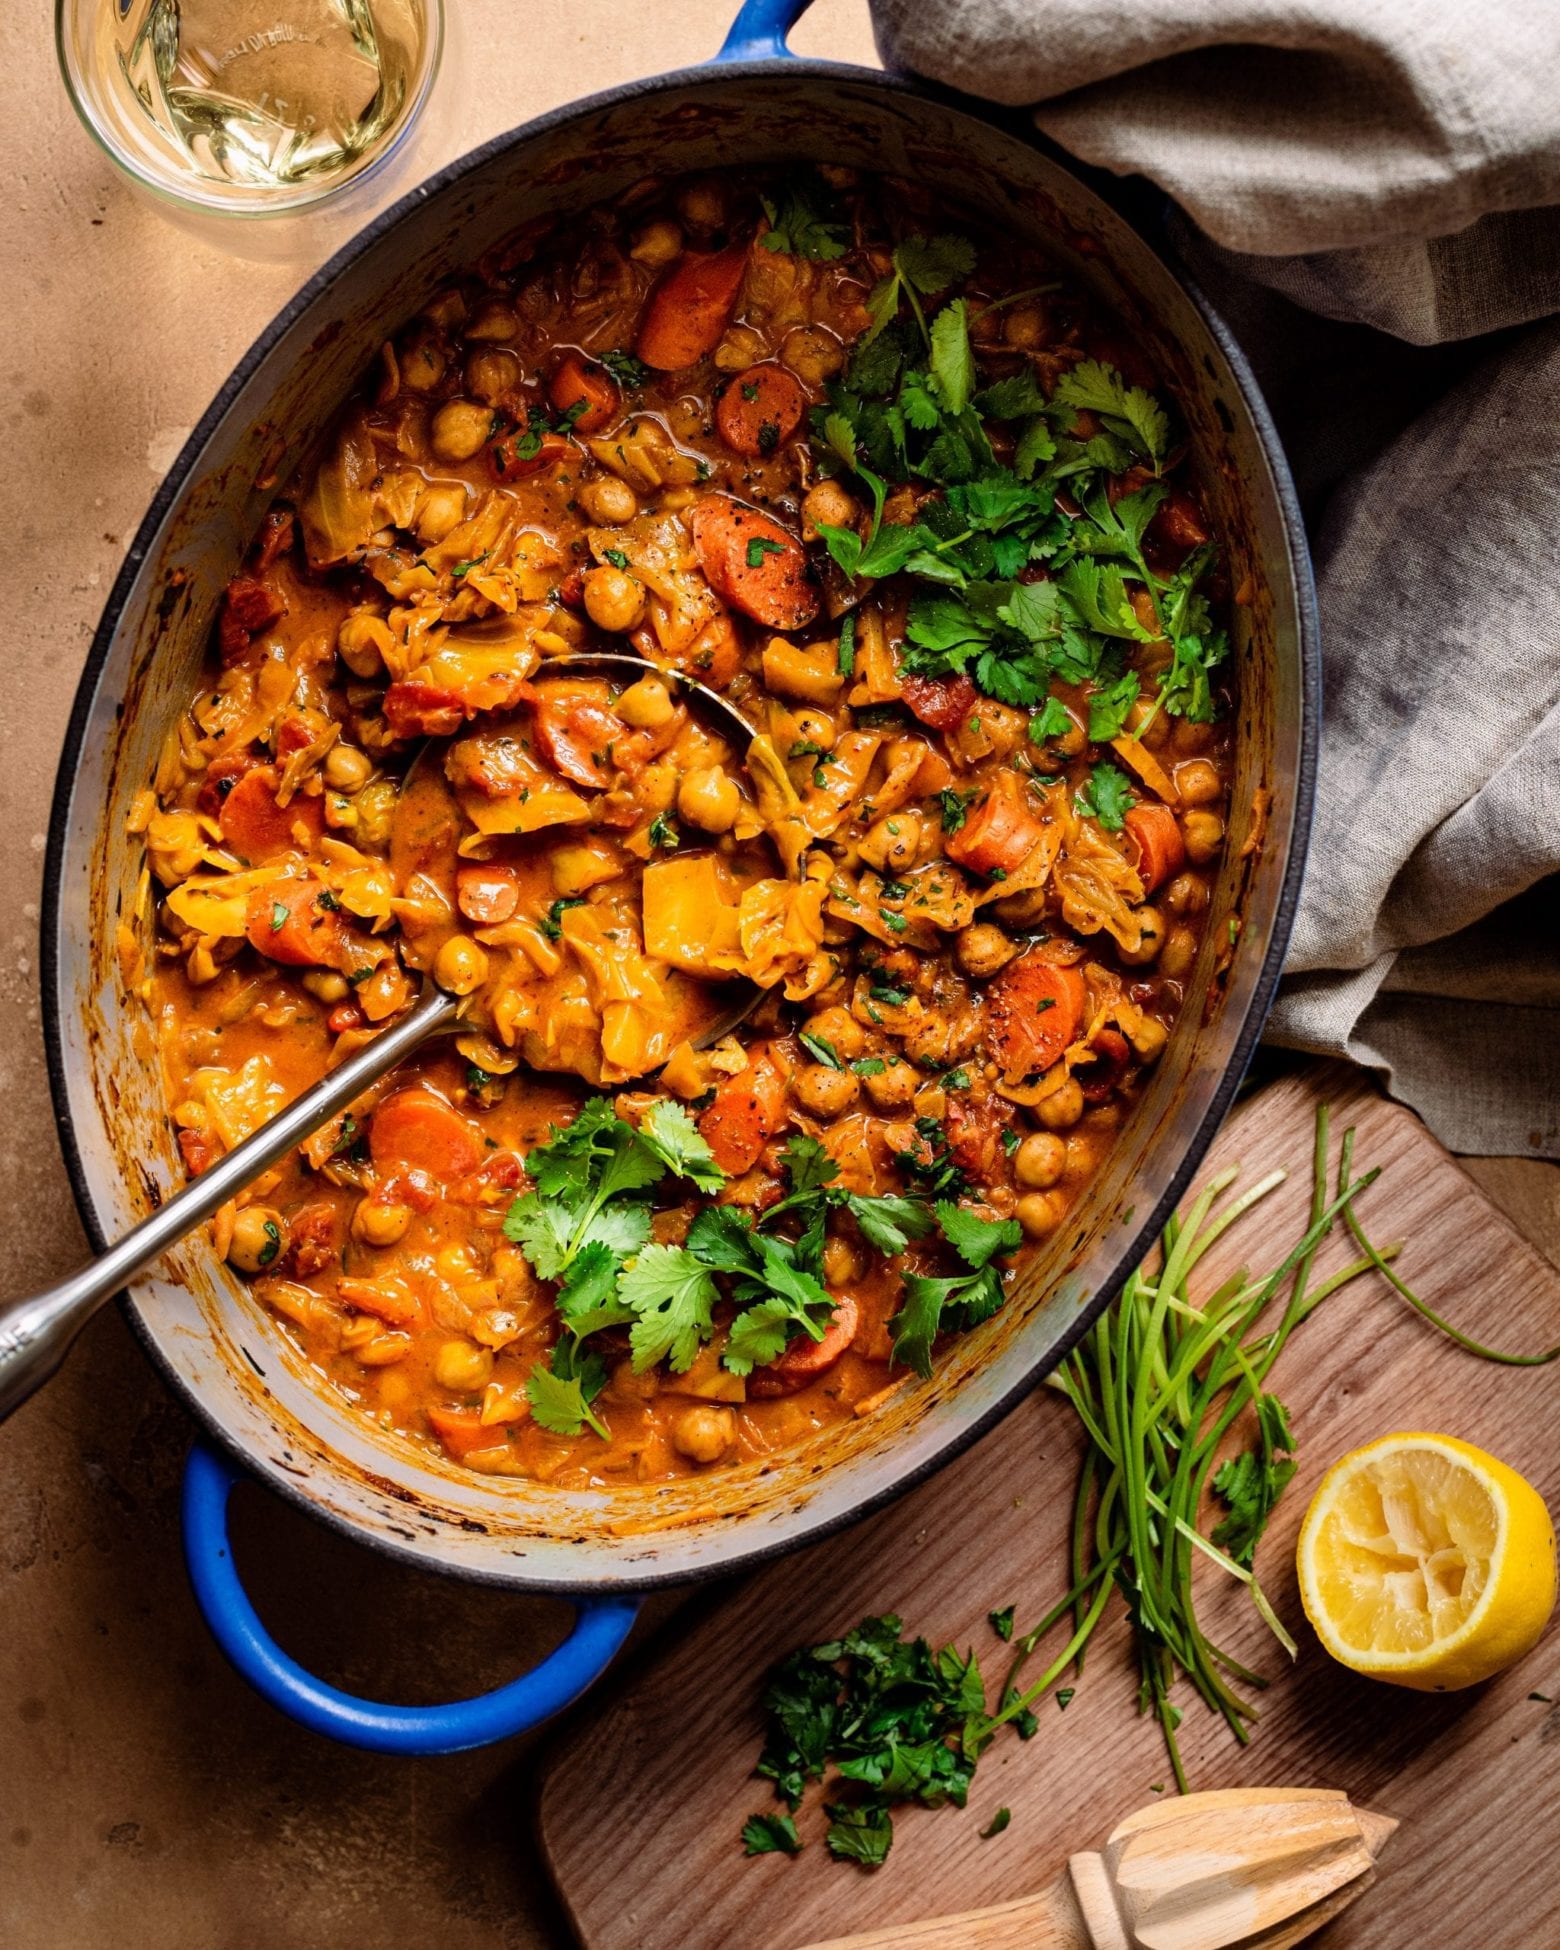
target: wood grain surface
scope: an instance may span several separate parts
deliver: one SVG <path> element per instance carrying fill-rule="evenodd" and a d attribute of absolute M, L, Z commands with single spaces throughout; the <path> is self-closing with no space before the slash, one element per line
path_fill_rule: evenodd
<path fill-rule="evenodd" d="M 798 1645 L 833 1636 L 870 1612 L 899 1611 L 910 1631 L 976 1648 L 993 1683 L 1005 1661 L 985 1614 L 1016 1602 L 1020 1631 L 1065 1589 L 1064 1542 L 1078 1450 L 1070 1409 L 1042 1388 L 975 1448 L 884 1515 L 686 1609 L 552 1754 L 537 1808 L 541 1842 L 564 1905 L 586 1950 L 774 1950 L 1007 1900 L 1047 1887 L 1071 1851 L 1098 1846 L 1116 1820 L 1170 1787 L 1159 1731 L 1135 1715 L 1127 1627 L 1114 1606 L 1066 1711 L 1045 1700 L 1036 1739 L 998 1741 L 980 1766 L 968 1808 L 901 1812 L 888 1864 L 868 1874 L 826 1855 L 816 1789 L 797 1820 L 807 1846 L 799 1858 L 743 1858 L 737 1837 L 746 1814 L 778 1805 L 751 1771 L 761 1739 L 758 1687 L 767 1665 Z M 1324 1469 L 1346 1449 L 1395 1428 L 1454 1432 L 1493 1450 L 1529 1477 L 1555 1507 L 1560 1485 L 1555 1412 L 1560 1370 L 1502 1368 L 1472 1358 L 1431 1330 L 1375 1275 L 1337 1294 L 1289 1343 L 1270 1380 L 1293 1413 L 1301 1468 L 1258 1554 L 1258 1575 L 1301 1646 L 1291 1667 L 1232 1582 L 1199 1569 L 1206 1626 L 1273 1681 L 1247 1749 L 1183 1687 L 1182 1747 L 1192 1786 L 1327 1786 L 1404 1821 L 1370 1894 L 1327 1931 L 1332 1950 L 1416 1950 L 1422 1945 L 1538 1950 L 1560 1944 L 1560 1878 L 1548 1872 L 1553 1800 L 1560 1783 L 1560 1704 L 1560 1664 L 1555 1633 L 1502 1680 L 1459 1696 L 1427 1697 L 1360 1679 L 1328 1660 L 1303 1622 L 1291 1558 L 1301 1515 Z M 1560 1339 L 1560 1279 L 1412 1116 L 1337 1072 L 1274 1083 L 1231 1116 L 1208 1167 L 1240 1161 L 1243 1184 L 1280 1165 L 1290 1180 L 1208 1256 L 1208 1274 L 1274 1265 L 1304 1226 L 1317 1089 L 1331 1089 L 1335 1129 L 1357 1125 L 1356 1164 L 1385 1167 L 1359 1209 L 1378 1244 L 1403 1238 L 1402 1273 L 1431 1303 L 1495 1345 L 1530 1351 Z M 987 1842 L 979 1831 L 1006 1804 L 1012 1826 Z M 1318 1263 L 1322 1273 L 1351 1256 L 1335 1237 Z"/>

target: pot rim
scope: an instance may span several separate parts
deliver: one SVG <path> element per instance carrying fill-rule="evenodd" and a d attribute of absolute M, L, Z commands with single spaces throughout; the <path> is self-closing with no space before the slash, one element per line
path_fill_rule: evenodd
<path fill-rule="evenodd" d="M 109 592 L 78 681 L 51 797 L 40 930 L 40 964 L 46 1067 L 60 1145 L 81 1222 L 95 1254 L 107 1249 L 71 1115 L 61 1020 L 64 859 L 75 765 L 125 605 L 160 529 L 190 481 L 208 441 L 249 378 L 287 331 L 420 203 L 444 193 L 504 151 L 582 117 L 648 97 L 743 79 L 848 82 L 953 109 L 1019 140 L 1094 192 L 1185 294 L 1227 363 L 1269 469 L 1287 554 L 1296 627 L 1299 699 L 1292 826 L 1268 944 L 1224 1070 L 1159 1201 L 1131 1233 L 1119 1256 L 1120 1278 L 1101 1283 L 1051 1349 L 1044 1372 L 1052 1372 L 1096 1321 L 1179 1203 L 1237 1095 L 1269 1013 L 1295 919 L 1312 826 L 1318 757 L 1322 679 L 1319 618 L 1307 536 L 1286 455 L 1249 362 L 1226 323 L 1196 281 L 1121 208 L 1123 184 L 1072 158 L 1018 112 L 928 82 L 853 64 L 791 56 L 707 64 L 646 77 L 553 108 L 465 152 L 399 198 L 333 252 L 253 340 L 201 416 L 151 500 Z M 564 1579 L 432 1561 L 425 1551 L 369 1529 L 315 1499 L 285 1472 L 268 1468 L 225 1429 L 202 1396 L 173 1366 L 126 1291 L 116 1298 L 139 1343 L 208 1438 L 262 1485 L 355 1542 L 427 1572 L 500 1589 L 569 1598 L 692 1586 L 757 1568 L 791 1551 L 825 1540 L 908 1493 L 991 1431 L 1044 1377 L 1031 1367 L 928 1456 L 841 1510 L 786 1535 L 768 1536 L 703 1566 L 663 1571 L 639 1565 L 626 1577 Z"/>

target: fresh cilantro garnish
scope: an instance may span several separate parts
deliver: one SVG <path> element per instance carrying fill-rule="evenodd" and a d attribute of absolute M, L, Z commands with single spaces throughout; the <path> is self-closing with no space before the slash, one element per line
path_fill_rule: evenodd
<path fill-rule="evenodd" d="M 1053 696 L 1046 696 L 1037 713 L 1029 720 L 1028 737 L 1032 743 L 1042 744 L 1063 736 L 1073 728 L 1073 720 L 1061 700 Z"/>
<path fill-rule="evenodd" d="M 884 1074 L 888 1066 L 883 1058 L 872 1056 L 854 1060 L 849 1067 L 858 1077 L 869 1078 Z"/>
<path fill-rule="evenodd" d="M 1224 1461 L 1212 1478 L 1213 1488 L 1228 1506 L 1229 1513 L 1212 1532 L 1212 1541 L 1243 1566 L 1251 1567 L 1256 1546 L 1282 1493 L 1299 1468 L 1293 1456 L 1295 1445 L 1284 1406 L 1276 1396 L 1264 1393 L 1257 1398 L 1258 1446 Z"/>
<path fill-rule="evenodd" d="M 290 911 L 285 903 L 275 900 L 272 905 L 269 924 L 271 932 L 279 932 L 285 925 L 289 917 Z"/>
<path fill-rule="evenodd" d="M 621 549 L 609 548 L 603 551 L 603 558 L 607 563 L 621 571 L 627 571 L 630 567 L 630 558 Z"/>
<path fill-rule="evenodd" d="M 1084 361 L 1058 380 L 1053 397 L 1054 404 L 1096 413 L 1110 432 L 1127 441 L 1159 471 L 1170 445 L 1170 421 L 1159 403 L 1144 389 L 1128 386 L 1117 370 L 1101 361 Z"/>
<path fill-rule="evenodd" d="M 820 261 L 834 261 L 845 255 L 850 235 L 849 225 L 840 220 L 836 204 L 823 183 L 814 176 L 800 176 L 789 181 L 774 200 L 762 195 L 760 200 L 770 227 L 761 240 L 765 249 Z"/>
<path fill-rule="evenodd" d="M 627 350 L 615 349 L 597 355 L 599 363 L 627 390 L 640 390 L 647 384 L 650 377 L 649 369 L 638 359 Z"/>
<path fill-rule="evenodd" d="M 1089 701 L 1088 736 L 1094 743 L 1108 743 L 1122 735 L 1132 707 L 1137 701 L 1140 690 L 1140 680 L 1135 672 L 1127 671 L 1117 680 L 1094 693 Z"/>
<path fill-rule="evenodd" d="M 1011 1823 L 1012 1816 L 1010 1807 L 1004 1806 L 996 1810 L 987 1826 L 979 1832 L 979 1840 L 991 1839 L 1005 1831 Z"/>
<path fill-rule="evenodd" d="M 749 1817 L 742 1829 L 743 1852 L 749 1857 L 774 1852 L 796 1855 L 802 1847 L 792 1816 L 788 1814 L 761 1813 Z"/>
<path fill-rule="evenodd" d="M 783 553 L 785 545 L 770 538 L 755 536 L 747 542 L 745 559 L 747 568 L 754 569 L 761 567 L 766 555 Z"/>
<path fill-rule="evenodd" d="M 902 1007 L 912 999 L 912 991 L 903 985 L 875 977 L 869 984 L 869 993 L 872 999 L 889 1007 Z"/>
<path fill-rule="evenodd" d="M 948 835 L 956 834 L 964 827 L 971 807 L 981 796 L 977 790 L 965 792 L 950 788 L 942 790 L 938 795 L 941 813 L 941 823 L 943 832 Z"/>
<path fill-rule="evenodd" d="M 576 1436 L 587 1423 L 602 1440 L 608 1439 L 608 1431 L 590 1407 L 607 1382 L 606 1362 L 596 1353 L 581 1353 L 576 1342 L 566 1337 L 555 1346 L 549 1367 L 534 1366 L 526 1380 L 526 1396 L 533 1418 L 539 1426 L 557 1435 Z"/>
<path fill-rule="evenodd" d="M 855 667 L 855 613 L 848 611 L 842 619 L 837 658 L 837 668 L 840 675 L 846 677 L 853 676 Z"/>
<path fill-rule="evenodd" d="M 551 905 L 546 916 L 539 921 L 538 926 L 546 938 L 555 941 L 562 937 L 561 915 L 569 908 L 585 904 L 583 896 L 557 898 Z"/>
<path fill-rule="evenodd" d="M 266 1243 L 256 1256 L 258 1265 L 262 1268 L 271 1264 L 278 1256 L 282 1248 L 283 1240 L 280 1228 L 274 1220 L 265 1220 L 261 1226 Z"/>
<path fill-rule="evenodd" d="M 633 1369 L 640 1374 L 665 1358 L 676 1373 L 686 1372 L 712 1328 L 712 1309 L 720 1294 L 711 1271 L 688 1247 L 653 1243 L 643 1248 L 618 1281 L 618 1297 L 633 1317 L 630 1338 Z"/>
<path fill-rule="evenodd" d="M 668 850 L 676 849 L 680 844 L 680 836 L 675 825 L 666 813 L 660 813 L 651 821 L 647 835 L 651 845 L 657 849 Z"/>
<path fill-rule="evenodd" d="M 802 1046 L 820 1063 L 831 1069 L 840 1070 L 845 1067 L 836 1049 L 826 1038 L 804 1031 L 800 1035 L 798 1039 Z"/>
<path fill-rule="evenodd" d="M 988 1613 L 989 1623 L 999 1639 L 1005 1642 L 1010 1641 L 1013 1633 L 1016 1609 L 1014 1605 L 1010 1604 L 1004 1608 L 993 1610 Z"/>
<path fill-rule="evenodd" d="M 1122 830 L 1126 814 L 1134 804 L 1129 777 L 1117 767 L 1107 762 L 1093 767 L 1088 782 L 1076 796 L 1076 806 L 1081 813 L 1095 817 L 1102 828 L 1108 831 Z"/>
<path fill-rule="evenodd" d="M 939 1119 L 923 1116 L 914 1120 L 918 1146 L 897 1153 L 895 1162 L 923 1184 L 928 1191 L 944 1198 L 956 1198 L 968 1191 L 968 1182 L 963 1171 L 951 1155 L 948 1135 Z"/>
<path fill-rule="evenodd" d="M 970 240 L 950 233 L 930 238 L 913 237 L 902 242 L 893 252 L 891 274 L 870 293 L 866 306 L 873 322 L 864 340 L 868 345 L 897 319 L 901 297 L 907 299 L 924 336 L 927 332 L 919 297 L 937 294 L 972 274 L 977 254 Z"/>
<path fill-rule="evenodd" d="M 993 1263 L 997 1256 L 1017 1249 L 1023 1234 L 1017 1220 L 987 1220 L 945 1199 L 936 1204 L 936 1216 L 944 1237 L 970 1272 L 947 1279 L 912 1275 L 905 1279 L 903 1301 L 890 1326 L 894 1360 L 910 1367 L 923 1378 L 930 1378 L 932 1346 L 940 1331 L 967 1329 L 984 1321 L 999 1309 L 1005 1296 L 1000 1271 Z"/>

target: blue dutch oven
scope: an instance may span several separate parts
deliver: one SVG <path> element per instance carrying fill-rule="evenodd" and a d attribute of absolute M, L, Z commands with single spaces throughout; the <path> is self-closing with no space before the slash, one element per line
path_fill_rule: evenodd
<path fill-rule="evenodd" d="M 525 225 L 608 201 L 647 175 L 796 161 L 841 163 L 917 180 L 959 217 L 1040 243 L 1120 313 L 1172 383 L 1203 460 L 1202 486 L 1229 546 L 1231 584 L 1249 591 L 1235 618 L 1240 710 L 1232 840 L 1183 1024 L 1103 1170 L 997 1318 L 956 1345 L 933 1381 L 793 1455 L 692 1482 L 587 1492 L 471 1475 L 383 1433 L 316 1382 L 202 1236 L 188 1241 L 126 1297 L 136 1331 L 204 1426 L 184 1484 L 187 1557 L 197 1599 L 224 1653 L 271 1702 L 317 1732 L 383 1752 L 443 1753 L 518 1734 L 569 1704 L 607 1667 L 631 1627 L 639 1592 L 748 1566 L 853 1522 L 920 1480 L 989 1427 L 1061 1358 L 1115 1291 L 1187 1184 L 1238 1085 L 1276 983 L 1299 883 L 1312 786 L 1318 688 L 1316 637 L 1303 533 L 1277 440 L 1243 359 L 1206 304 L 1083 174 L 1014 117 L 895 76 L 788 56 L 784 39 L 807 0 L 747 0 L 715 62 L 592 97 L 486 144 L 409 195 L 330 260 L 256 342 L 195 430 L 151 507 L 118 578 L 87 661 L 62 757 L 51 827 L 44 951 L 46 1013 L 54 1101 L 85 1225 L 100 1249 L 182 1176 L 162 1107 L 144 1008 L 123 986 L 109 916 L 135 915 L 142 858 L 126 817 L 202 664 L 217 602 L 271 496 L 394 328 L 446 278 Z M 485 1697 L 415 1709 L 357 1700 L 311 1677 L 271 1640 L 237 1579 L 227 1538 L 226 1505 L 244 1471 L 365 1543 L 456 1577 L 568 1597 L 577 1609 L 572 1636 L 538 1668 Z M 1242 855 L 1261 794 L 1269 804 L 1265 840 Z M 1237 915 L 1240 946 L 1227 972 L 1214 965 Z"/>

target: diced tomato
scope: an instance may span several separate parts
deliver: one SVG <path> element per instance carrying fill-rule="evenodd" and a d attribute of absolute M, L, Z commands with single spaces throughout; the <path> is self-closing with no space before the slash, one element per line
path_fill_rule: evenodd
<path fill-rule="evenodd" d="M 225 800 L 239 779 L 264 762 L 260 757 L 249 750 L 224 754 L 212 760 L 207 769 L 197 801 L 197 810 L 212 817 L 219 816 Z"/>
<path fill-rule="evenodd" d="M 549 391 L 552 404 L 563 415 L 578 405 L 583 407 L 570 424 L 583 435 L 598 432 L 610 423 L 621 408 L 621 394 L 616 382 L 605 368 L 575 351 L 569 351 L 554 374 Z"/>
<path fill-rule="evenodd" d="M 1105 1026 L 1098 1031 L 1091 1044 L 1092 1061 L 1078 1065 L 1073 1074 L 1087 1103 L 1096 1104 L 1106 1101 L 1118 1086 L 1127 1068 L 1131 1052 L 1125 1037 L 1113 1027 Z"/>
<path fill-rule="evenodd" d="M 330 1010 L 326 1019 L 326 1026 L 330 1033 L 338 1035 L 362 1028 L 366 1020 L 362 1010 L 355 1002 L 348 1001 L 340 1004 Z"/>
<path fill-rule="evenodd" d="M 1051 1067 L 1078 1035 L 1086 1005 L 1088 991 L 1080 969 L 1043 960 L 1032 950 L 1005 967 L 987 988 L 987 1044 L 1003 1072 L 1010 1080 L 1038 1076 Z"/>
<path fill-rule="evenodd" d="M 440 1184 L 446 1184 L 473 1172 L 484 1160 L 485 1152 L 481 1135 L 468 1119 L 429 1089 L 417 1085 L 391 1094 L 374 1111 L 369 1127 L 369 1153 L 380 1172 L 421 1171 Z"/>
<path fill-rule="evenodd" d="M 913 714 L 923 723 L 941 731 L 952 731 L 961 726 L 975 706 L 979 695 L 972 681 L 963 673 L 950 678 L 937 678 L 915 675 L 905 676 L 902 685 L 904 701 Z"/>
<path fill-rule="evenodd" d="M 818 610 L 818 593 L 807 578 L 805 555 L 797 538 L 772 517 L 723 494 L 709 494 L 694 504 L 689 521 L 703 572 L 714 591 L 732 606 L 771 629 L 794 630 L 812 621 Z"/>
<path fill-rule="evenodd" d="M 636 355 L 647 365 L 659 371 L 681 371 L 695 364 L 718 344 L 735 309 L 747 266 L 746 246 L 733 245 L 718 253 L 684 252 L 663 276 L 651 296 L 636 339 Z"/>
<path fill-rule="evenodd" d="M 252 891 L 247 904 L 246 932 L 251 945 L 272 960 L 291 966 L 331 966 L 341 958 L 349 934 L 338 908 L 324 903 L 330 898 L 326 887 L 317 879 L 285 879 Z"/>
<path fill-rule="evenodd" d="M 786 1087 L 778 1069 L 764 1057 L 756 1057 L 749 1067 L 718 1086 L 715 1097 L 698 1119 L 699 1128 L 722 1170 L 732 1175 L 744 1174 L 758 1162 L 767 1141 L 779 1132 L 786 1118 Z"/>
<path fill-rule="evenodd" d="M 635 732 L 595 696 L 548 689 L 532 693 L 534 734 L 537 753 L 551 768 L 572 783 L 593 790 L 604 790 L 612 783 L 613 770 L 637 772 L 647 754 L 648 745 L 643 735 Z"/>
<path fill-rule="evenodd" d="M 1170 808 L 1157 801 L 1144 801 L 1133 806 L 1125 815 L 1124 828 L 1131 848 L 1135 853 L 1134 864 L 1147 896 L 1181 872 L 1186 860 L 1186 850 L 1178 820 Z"/>
<path fill-rule="evenodd" d="M 795 1392 L 835 1365 L 852 1344 L 859 1324 L 859 1308 L 855 1299 L 848 1295 L 840 1298 L 822 1340 L 815 1342 L 803 1333 L 791 1341 L 777 1361 L 754 1370 L 748 1381 L 748 1393 L 751 1398 L 772 1398 Z"/>
<path fill-rule="evenodd" d="M 1011 1183 L 1011 1169 L 1002 1140 L 1012 1123 L 1008 1107 L 1003 1099 L 992 1096 L 975 1101 L 956 1093 L 950 1097 L 946 1117 L 950 1159 L 978 1186 L 985 1188 Z"/>
<path fill-rule="evenodd" d="M 999 871 L 1007 875 L 1016 871 L 1045 835 L 1045 825 L 1027 797 L 1022 783 L 1012 772 L 1003 771 L 991 785 L 984 798 L 968 811 L 963 826 L 945 839 L 945 852 L 958 863 L 986 876 Z"/>
<path fill-rule="evenodd" d="M 337 1281 L 336 1294 L 341 1303 L 358 1312 L 370 1314 L 395 1326 L 406 1326 L 418 1320 L 421 1310 L 417 1298 L 404 1281 L 394 1277 L 373 1280 L 345 1276 Z"/>
<path fill-rule="evenodd" d="M 340 1259 L 340 1241 L 336 1209 L 330 1203 L 320 1202 L 304 1207 L 289 1220 L 283 1262 L 288 1275 L 304 1281 Z"/>
<path fill-rule="evenodd" d="M 253 636 L 279 619 L 284 612 L 285 604 L 273 586 L 246 574 L 231 579 L 226 588 L 218 622 L 219 649 L 224 663 L 231 663 L 244 655 Z"/>
<path fill-rule="evenodd" d="M 479 862 L 466 862 L 457 869 L 457 903 L 464 917 L 481 925 L 496 925 L 511 919 L 518 907 L 520 894 L 518 879 L 513 869 L 502 864 Z"/>
<path fill-rule="evenodd" d="M 574 610 L 582 610 L 584 603 L 583 572 L 577 568 L 568 573 L 559 583 L 557 593 L 560 604 Z"/>
<path fill-rule="evenodd" d="M 383 708 L 386 721 L 396 738 L 450 736 L 460 728 L 467 715 L 464 702 L 455 690 L 407 678 L 391 684 L 385 692 Z"/>
<path fill-rule="evenodd" d="M 250 865 L 264 864 L 275 856 L 298 848 L 293 829 L 300 826 L 305 832 L 304 848 L 320 837 L 324 829 L 322 798 L 295 794 L 285 807 L 279 804 L 275 793 L 280 775 L 274 766 L 262 766 L 245 772 L 223 798 L 218 818 L 224 842 Z"/>
<path fill-rule="evenodd" d="M 219 1145 L 207 1132 L 191 1129 L 181 1129 L 178 1134 L 178 1144 L 186 1169 L 193 1177 L 207 1170 L 219 1154 Z"/>
<path fill-rule="evenodd" d="M 724 390 L 716 407 L 716 424 L 722 440 L 738 454 L 752 458 L 769 455 L 794 435 L 806 410 L 806 397 L 799 382 L 785 367 L 767 361 L 739 373 Z"/>
<path fill-rule="evenodd" d="M 479 1410 L 450 1408 L 433 1406 L 424 1411 L 431 1426 L 446 1450 L 454 1459 L 461 1460 L 476 1450 L 495 1447 L 504 1440 L 501 1429 L 481 1424 Z"/>
<path fill-rule="evenodd" d="M 498 1198 L 517 1189 L 523 1177 L 523 1167 L 517 1154 L 510 1150 L 491 1153 L 476 1170 L 457 1180 L 448 1187 L 447 1196 L 452 1203 L 478 1206 L 491 1203 Z"/>

